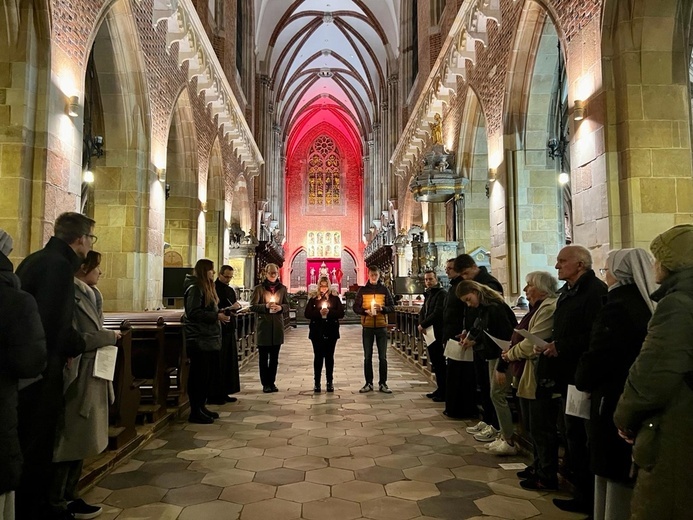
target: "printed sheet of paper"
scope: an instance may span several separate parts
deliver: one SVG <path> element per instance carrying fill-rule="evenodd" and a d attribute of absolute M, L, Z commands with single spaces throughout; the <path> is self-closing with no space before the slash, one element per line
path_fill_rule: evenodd
<path fill-rule="evenodd" d="M 515 329 L 515 331 L 522 336 L 527 339 L 534 345 L 538 347 L 543 349 L 548 343 L 544 340 L 531 333 L 526 330 Z"/>
<path fill-rule="evenodd" d="M 430 326 L 423 330 L 423 336 L 426 346 L 428 346 L 434 342 L 436 340 L 433 328 L 433 326 Z"/>
<path fill-rule="evenodd" d="M 115 346 L 105 346 L 98 349 L 96 352 L 93 375 L 98 378 L 105 379 L 109 381 L 113 381 L 116 364 L 118 348 Z"/>
<path fill-rule="evenodd" d="M 573 385 L 568 385 L 567 391 L 566 406 L 565 414 L 566 414 L 586 419 L 590 419 L 590 395 L 585 392 L 581 392 Z"/>
<path fill-rule="evenodd" d="M 499 465 L 502 469 L 507 470 L 522 470 L 526 468 L 527 467 L 525 463 L 518 462 L 516 463 L 500 463 Z"/>
<path fill-rule="evenodd" d="M 474 362 L 473 353 L 473 349 L 469 348 L 465 349 L 456 339 L 449 339 L 446 344 L 444 356 L 457 361 Z"/>
<path fill-rule="evenodd" d="M 504 352 L 508 350 L 511 344 L 511 341 L 507 340 L 503 340 L 495 337 L 489 334 L 488 332 L 484 331 L 486 335 L 498 345 L 501 349 Z"/>

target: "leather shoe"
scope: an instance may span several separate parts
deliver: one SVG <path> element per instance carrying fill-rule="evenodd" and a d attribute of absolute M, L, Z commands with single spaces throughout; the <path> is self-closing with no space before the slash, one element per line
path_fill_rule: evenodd
<path fill-rule="evenodd" d="M 425 398 L 426 397 L 430 399 L 434 399 L 433 398 L 438 396 L 438 392 L 436 391 L 433 392 L 425 394 Z"/>
<path fill-rule="evenodd" d="M 213 418 L 199 411 L 195 412 L 191 412 L 191 413 L 188 419 L 188 422 L 196 424 L 211 424 L 215 421 Z"/>
<path fill-rule="evenodd" d="M 330 393 L 334 392 L 334 388 L 333 384 L 334 383 L 328 382 L 326 386 L 326 391 Z"/>
<path fill-rule="evenodd" d="M 584 501 L 573 498 L 574 499 L 564 499 L 554 498 L 553 502 L 556 507 L 562 511 L 579 513 L 590 514 L 592 513 L 592 507 Z"/>
<path fill-rule="evenodd" d="M 437 395 L 432 398 L 433 403 L 434 402 L 445 402 L 445 398 Z"/>
<path fill-rule="evenodd" d="M 217 419 L 219 418 L 219 414 L 206 408 L 207 407 L 203 406 L 201 408 L 201 412 L 206 415 L 212 418 L 213 419 Z"/>
<path fill-rule="evenodd" d="M 314 393 L 320 393 L 321 391 L 321 386 L 318 384 L 316 384 L 313 389 Z"/>
<path fill-rule="evenodd" d="M 228 403 L 233 403 L 238 401 L 237 397 L 225 396 L 224 400 Z"/>
<path fill-rule="evenodd" d="M 273 385 L 270 386 L 271 392 L 277 392 L 280 390 L 276 387 L 277 386 L 273 384 Z"/>
<path fill-rule="evenodd" d="M 273 391 L 271 386 L 264 386 L 263 389 L 263 393 L 271 393 Z"/>

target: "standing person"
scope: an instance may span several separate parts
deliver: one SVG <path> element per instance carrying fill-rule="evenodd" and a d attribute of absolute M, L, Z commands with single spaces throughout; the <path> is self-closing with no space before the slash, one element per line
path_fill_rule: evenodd
<path fill-rule="evenodd" d="M 85 342 L 81 335 L 73 326 L 75 302 L 74 274 L 98 238 L 94 234 L 95 221 L 79 213 L 69 212 L 59 215 L 54 224 L 54 235 L 42 249 L 28 256 L 17 268 L 17 274 L 21 281 L 22 288 L 35 298 L 46 337 L 47 364 L 41 379 L 20 390 L 18 411 L 19 415 L 19 436 L 24 456 L 24 463 L 21 484 L 17 491 L 17 515 L 19 519 L 33 520 L 55 516 L 49 507 L 49 489 L 54 443 L 64 414 L 63 381 L 63 369 L 68 359 L 80 355 L 85 350 Z"/>
<path fill-rule="evenodd" d="M 585 247 L 577 245 L 563 247 L 558 253 L 556 265 L 559 280 L 566 281 L 560 291 L 554 315 L 553 341 L 547 345 L 539 359 L 537 366 L 537 381 L 543 392 L 560 392 L 565 400 L 567 393 L 567 385 L 574 384 L 574 376 L 580 357 L 588 348 L 594 321 L 602 306 L 602 299 L 607 293 L 607 286 L 597 278 L 592 268 L 592 256 Z M 553 499 L 553 503 L 560 509 L 566 511 L 591 514 L 593 509 L 594 480 L 589 468 L 587 421 L 582 418 L 563 413 L 562 419 L 565 425 L 567 451 L 574 489 L 574 499 Z"/>
<path fill-rule="evenodd" d="M 459 344 L 453 344 L 452 348 L 448 347 L 448 341 L 453 339 L 456 343 L 464 330 L 466 306 L 455 294 L 456 286 L 463 281 L 457 268 L 456 258 L 446 261 L 446 273 L 450 281 L 450 287 L 445 295 L 444 310 L 444 320 L 442 342 L 444 349 L 444 355 L 447 359 L 445 406 L 444 415 L 452 419 L 478 418 L 478 408 L 476 402 L 476 382 L 473 362 L 464 360 L 463 352 Z M 469 433 L 477 433 L 482 430 L 476 430 Z"/>
<path fill-rule="evenodd" d="M 22 456 L 17 429 L 18 380 L 37 377 L 46 368 L 46 355 L 45 336 L 35 300 L 27 293 L 20 289 L 20 281 L 13 272 L 13 266 L 8 257 L 12 249 L 12 239 L 5 231 L 0 229 L 0 339 L 0 419 L 0 517 L 4 520 L 15 520 L 15 501 L 14 490 L 19 486 L 22 463 Z"/>
<path fill-rule="evenodd" d="M 277 392 L 276 378 L 280 348 L 284 341 L 284 312 L 288 312 L 289 305 L 287 288 L 279 280 L 279 267 L 273 263 L 268 263 L 264 269 L 266 277 L 264 281 L 255 287 L 251 299 L 250 310 L 256 313 L 258 317 L 256 329 L 256 336 L 257 340 L 260 378 L 264 393 Z"/>
<path fill-rule="evenodd" d="M 512 345 L 502 356 L 506 362 L 524 362 L 524 367 L 517 388 L 517 392 L 524 426 L 532 442 L 534 459 L 532 464 L 517 474 L 523 479 L 520 483 L 521 487 L 535 490 L 558 489 L 558 448 L 559 444 L 556 426 L 560 407 L 560 394 L 552 392 L 543 393 L 537 388 L 535 369 L 538 354 L 533 343 L 515 331 L 511 339 Z M 558 282 L 554 276 L 544 271 L 534 271 L 527 275 L 524 291 L 529 302 L 529 311 L 522 319 L 516 330 L 525 330 L 545 341 L 551 339 L 557 296 Z"/>
<path fill-rule="evenodd" d="M 630 505 L 633 481 L 631 477 L 632 453 L 631 447 L 620 438 L 613 421 L 613 415 L 619 398 L 623 390 L 630 367 L 639 353 L 647 332 L 647 326 L 654 310 L 654 304 L 649 296 L 656 288 L 651 257 L 642 249 L 623 249 L 612 251 L 608 254 L 605 273 L 608 290 L 605 302 L 594 323 L 589 349 L 580 359 L 575 376 L 577 389 L 591 394 L 591 405 L 589 429 L 591 468 L 595 476 L 594 520 L 628 520 L 630 516 Z"/>
<path fill-rule="evenodd" d="M 88 504 L 78 497 L 77 487 L 81 473 L 84 459 L 97 455 L 106 449 L 108 442 L 109 405 L 114 395 L 111 381 L 93 376 L 96 354 L 100 347 L 115 345 L 122 334 L 118 331 L 103 329 L 103 298 L 96 286 L 102 273 L 100 268 L 101 254 L 91 250 L 74 276 L 75 292 L 75 306 L 74 325 L 84 338 L 86 345 L 84 353 L 72 359 L 68 364 L 64 372 L 65 417 L 64 426 L 57 439 L 53 457 L 54 471 L 51 489 L 51 506 L 54 511 L 66 511 L 78 518 L 94 518 L 102 513 L 102 508 Z"/>
<path fill-rule="evenodd" d="M 395 305 L 393 296 L 380 280 L 380 269 L 375 266 L 368 266 L 368 280 L 365 286 L 358 289 L 353 306 L 353 311 L 361 316 L 362 334 L 362 340 L 364 352 L 364 367 L 365 385 L 358 391 L 362 394 L 373 390 L 373 372 L 372 357 L 374 340 L 377 346 L 379 363 L 379 391 L 385 393 L 392 393 L 387 384 L 387 314 L 394 312 Z"/>
<path fill-rule="evenodd" d="M 184 297 L 185 312 L 183 319 L 187 354 L 190 360 L 190 366 L 188 384 L 188 393 L 190 404 L 189 423 L 210 424 L 219 417 L 218 413 L 208 410 L 206 405 L 210 392 L 210 382 L 215 369 L 219 362 L 219 354 L 221 347 L 221 336 L 220 323 L 228 323 L 231 318 L 218 308 L 218 299 L 214 284 L 214 263 L 207 259 L 201 259 L 196 262 L 193 275 L 186 275 L 184 283 L 185 290 Z"/>
<path fill-rule="evenodd" d="M 228 265 L 222 265 L 214 284 L 216 293 L 219 300 L 218 307 L 231 317 L 229 321 L 221 325 L 222 337 L 219 364 L 214 379 L 209 403 L 222 405 L 231 402 L 236 402 L 237 398 L 228 395 L 240 392 L 240 383 L 234 313 L 242 307 L 237 300 L 236 291 L 229 285 L 234 275 L 234 268 Z"/>
<path fill-rule="evenodd" d="M 647 335 L 639 355 L 631 367 L 614 415 L 614 421 L 624 438 L 633 444 L 633 459 L 637 468 L 637 479 L 631 504 L 631 520 L 691 518 L 689 479 L 693 465 L 693 451 L 690 446 L 693 433 L 693 321 L 693 224 L 673 226 L 652 241 L 650 248 L 655 258 L 655 281 L 661 284 L 651 297 L 658 303 L 648 327 Z"/>
<path fill-rule="evenodd" d="M 481 423 L 467 429 L 467 432 L 473 434 L 477 440 L 488 442 L 496 440 L 500 426 L 491 397 L 491 388 L 492 382 L 489 376 L 488 361 L 476 350 L 473 355 L 475 386 L 479 388 L 479 394 L 474 393 L 479 400 L 483 413 Z M 486 267 L 477 265 L 474 259 L 468 254 L 461 254 L 455 260 L 455 266 L 460 275 L 461 280 L 468 280 L 489 287 L 503 296 L 503 288 L 501 283 L 489 273 Z M 468 332 L 473 328 L 479 309 L 466 306 L 464 316 L 464 327 Z M 487 424 L 484 428 L 482 423 Z M 501 368 L 505 368 L 502 363 Z"/>
<path fill-rule="evenodd" d="M 425 300 L 419 315 L 418 331 L 422 334 L 425 329 L 432 327 L 436 340 L 427 346 L 429 360 L 432 365 L 436 380 L 437 387 L 435 391 L 425 395 L 435 402 L 445 402 L 446 388 L 446 374 L 447 368 L 444 355 L 444 347 L 442 342 L 444 313 L 446 293 L 440 286 L 435 271 L 429 270 L 424 273 L 424 282 L 426 289 L 424 294 Z"/>
<path fill-rule="evenodd" d="M 475 310 L 476 319 L 473 325 L 461 339 L 463 348 L 473 348 L 475 353 L 487 361 L 487 368 L 490 384 L 490 397 L 500 425 L 500 439 L 494 446 L 495 453 L 501 455 L 512 455 L 518 453 L 514 441 L 514 432 L 511 412 L 507 400 L 507 394 L 510 389 L 511 378 L 506 374 L 509 365 L 501 357 L 501 348 L 489 336 L 502 340 L 510 340 L 517 322 L 515 315 L 498 292 L 486 286 L 470 280 L 464 280 L 457 285 L 456 294 L 468 307 Z M 475 439 L 482 442 L 496 441 L 483 433 L 474 435 Z"/>
<path fill-rule="evenodd" d="M 326 276 L 319 278 L 317 291 L 308 301 L 305 308 L 305 317 L 310 320 L 309 329 L 309 338 L 312 343 L 314 354 L 314 393 L 321 393 L 321 374 L 324 359 L 326 377 L 326 392 L 334 392 L 333 379 L 334 355 L 336 343 L 340 336 L 339 331 L 340 324 L 338 320 L 344 317 L 344 308 L 339 296 L 330 292 L 330 283 Z"/>

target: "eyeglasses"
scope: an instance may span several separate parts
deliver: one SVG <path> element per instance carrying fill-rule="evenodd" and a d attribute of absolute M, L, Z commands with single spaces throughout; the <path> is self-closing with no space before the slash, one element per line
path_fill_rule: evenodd
<path fill-rule="evenodd" d="M 278 272 L 274 271 L 268 271 L 267 274 L 269 276 L 277 276 L 278 274 Z"/>
<path fill-rule="evenodd" d="M 602 276 L 605 276 L 606 274 L 609 270 L 608 268 L 600 268 L 599 271 Z"/>
<path fill-rule="evenodd" d="M 83 235 L 91 239 L 91 243 L 94 244 L 97 242 L 98 238 L 96 235 L 88 234 Z"/>

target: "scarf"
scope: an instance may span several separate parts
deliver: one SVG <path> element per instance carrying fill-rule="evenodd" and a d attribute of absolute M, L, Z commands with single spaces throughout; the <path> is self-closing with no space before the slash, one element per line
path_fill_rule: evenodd
<path fill-rule="evenodd" d="M 653 267 L 653 262 L 650 256 L 644 249 L 636 248 L 629 248 L 610 251 L 607 258 L 607 267 L 612 276 L 618 281 L 609 287 L 609 291 L 624 285 L 634 284 L 638 287 L 639 291 L 649 308 L 653 313 L 656 305 L 650 298 L 650 294 L 656 290 L 657 286 L 654 280 Z"/>

